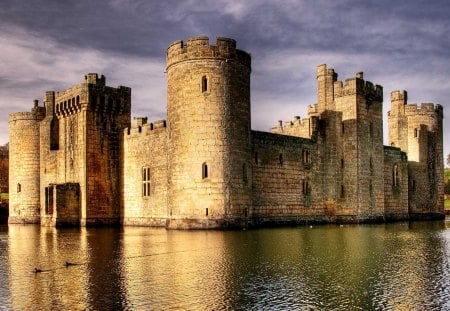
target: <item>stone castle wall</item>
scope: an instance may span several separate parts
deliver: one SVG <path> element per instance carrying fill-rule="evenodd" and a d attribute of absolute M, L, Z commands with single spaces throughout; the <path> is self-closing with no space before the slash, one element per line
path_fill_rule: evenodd
<path fill-rule="evenodd" d="M 408 218 L 408 205 L 409 191 L 408 186 L 409 181 L 408 172 L 408 161 L 405 153 L 398 148 L 386 146 L 384 148 L 384 211 L 386 220 L 399 220 Z"/>
<path fill-rule="evenodd" d="M 322 186 L 320 182 L 320 164 L 317 160 L 317 144 L 309 139 L 262 132 L 252 131 L 253 160 L 252 193 L 252 208 L 248 211 L 257 223 L 299 223 L 308 221 L 323 222 L 327 216 L 322 204 Z"/>
<path fill-rule="evenodd" d="M 167 204 L 168 196 L 167 190 L 168 186 L 167 182 L 168 178 L 168 133 L 165 120 L 161 120 L 151 123 L 147 123 L 147 118 L 137 118 L 131 128 L 125 130 L 123 136 L 123 142 L 122 179 L 123 183 L 122 187 L 123 207 L 122 223 L 126 225 L 165 226 L 168 215 L 168 208 Z"/>

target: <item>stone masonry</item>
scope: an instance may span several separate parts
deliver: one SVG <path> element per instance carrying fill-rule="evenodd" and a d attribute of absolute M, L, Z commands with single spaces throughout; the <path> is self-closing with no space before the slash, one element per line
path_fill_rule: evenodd
<path fill-rule="evenodd" d="M 362 72 L 341 82 L 334 70 L 324 65 L 317 66 L 317 103 L 309 106 L 306 117 L 278 123 L 270 133 L 251 130 L 250 105 L 251 56 L 236 48 L 236 41 L 218 37 L 215 45 L 210 45 L 208 37 L 192 37 L 187 42 L 176 41 L 167 48 L 167 120 L 150 121 L 145 117 L 131 119 L 131 89 L 123 86 L 116 88 L 106 86 L 104 76 L 86 74 L 84 82 L 59 93 L 50 91 L 45 94 L 44 107 L 40 107 L 36 100 L 31 112 L 21 112 L 10 115 L 10 223 L 40 223 L 44 225 L 78 225 L 115 224 L 165 227 L 175 229 L 198 229 L 316 223 L 369 222 L 415 219 L 439 219 L 444 217 L 443 205 L 442 106 L 430 104 L 408 105 L 406 92 L 395 91 L 391 93 L 391 110 L 388 114 L 390 146 L 383 146 L 383 124 L 382 120 L 383 88 L 364 79 Z"/>

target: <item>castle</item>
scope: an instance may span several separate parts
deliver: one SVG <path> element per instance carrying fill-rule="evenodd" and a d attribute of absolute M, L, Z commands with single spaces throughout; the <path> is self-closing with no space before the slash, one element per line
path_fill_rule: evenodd
<path fill-rule="evenodd" d="M 176 41 L 167 48 L 167 120 L 148 122 L 147 118 L 135 118 L 131 126 L 131 89 L 123 86 L 116 88 L 106 86 L 105 77 L 89 73 L 81 83 L 61 92 L 46 91 L 43 108 L 35 101 L 31 112 L 12 113 L 9 118 L 10 136 L 9 223 L 39 223 L 43 225 L 80 225 L 113 224 L 155 226 L 180 229 L 193 228 L 215 228 L 334 222 L 362 222 L 443 218 L 443 148 L 442 129 L 443 109 L 439 104 L 408 104 L 406 91 L 391 92 L 391 109 L 388 114 L 390 146 L 383 146 L 382 87 L 364 80 L 362 72 L 344 82 L 337 80 L 337 74 L 325 65 L 317 66 L 317 103 L 308 107 L 307 118 L 294 117 L 292 121 L 278 123 L 271 133 L 251 130 L 250 112 L 250 84 L 251 58 L 249 54 L 236 48 L 236 41 L 218 37 L 215 45 L 210 45 L 207 37 L 194 37 L 185 42 Z"/>

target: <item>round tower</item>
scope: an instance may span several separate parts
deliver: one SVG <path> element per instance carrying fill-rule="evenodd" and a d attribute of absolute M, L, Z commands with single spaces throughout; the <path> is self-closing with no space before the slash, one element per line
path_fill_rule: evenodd
<path fill-rule="evenodd" d="M 10 114 L 9 119 L 9 219 L 9 223 L 40 223 L 40 173 L 39 124 L 45 115 L 44 107 L 38 107 L 38 101 L 35 99 L 33 108 L 31 112 L 21 112 Z"/>
<path fill-rule="evenodd" d="M 169 144 L 168 228 L 210 228 L 242 225 L 249 215 L 251 204 L 251 164 L 250 83 L 251 59 L 248 53 L 236 49 L 236 41 L 226 38 L 217 38 L 216 45 L 209 45 L 208 37 L 193 37 L 186 42 L 178 41 L 169 46 L 167 53 L 168 96 L 167 107 Z"/>

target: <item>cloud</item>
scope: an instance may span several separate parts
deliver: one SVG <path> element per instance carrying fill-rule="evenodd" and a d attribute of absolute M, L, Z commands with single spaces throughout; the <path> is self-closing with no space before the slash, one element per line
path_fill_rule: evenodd
<path fill-rule="evenodd" d="M 109 85 L 125 84 L 132 87 L 134 114 L 151 114 L 158 118 L 165 116 L 165 90 L 164 61 L 165 49 L 171 42 L 202 34 L 210 36 L 212 44 L 215 36 L 227 36 L 237 39 L 238 47 L 251 53 L 253 62 L 252 83 L 252 117 L 254 128 L 265 130 L 275 124 L 277 119 L 286 120 L 297 114 L 305 115 L 307 105 L 316 101 L 315 67 L 323 62 L 336 69 L 341 79 L 353 76 L 357 71 L 364 71 L 366 79 L 385 86 L 385 114 L 389 106 L 389 92 L 394 89 L 407 89 L 411 102 L 436 102 L 444 105 L 445 119 L 449 116 L 450 107 L 445 101 L 450 95 L 449 83 L 450 69 L 448 57 L 450 41 L 445 39 L 450 31 L 450 2 L 443 0 L 430 1 L 424 0 L 399 1 L 383 0 L 374 1 L 280 0 L 185 0 L 147 1 L 143 0 L 69 1 L 34 0 L 32 5 L 23 0 L 3 0 L 0 12 L 0 40 L 1 48 L 0 97 L 6 112 L 28 109 L 28 103 L 48 89 L 62 89 L 79 82 L 86 72 L 93 71 L 105 74 Z M 450 153 L 450 129 L 445 125 L 445 139 L 446 153 Z M 0 131 L 7 127 L 0 122 Z"/>
<path fill-rule="evenodd" d="M 31 110 L 33 98 L 42 98 L 46 90 L 60 91 L 82 81 L 85 74 L 89 72 L 97 72 L 105 75 L 107 79 L 107 84 L 112 86 L 125 85 L 132 88 L 133 114 L 145 115 L 150 113 L 152 118 L 163 118 L 165 114 L 165 83 L 164 64 L 158 59 L 135 57 L 125 57 L 120 54 L 102 52 L 86 48 L 77 48 L 61 44 L 48 37 L 43 37 L 36 33 L 32 33 L 20 28 L 13 28 L 0 34 L 0 44 L 2 48 L 2 77 L 0 77 L 0 105 L 3 109 L 3 120 L 7 119 L 7 114 L 14 112 Z M 3 121 L 0 124 L 0 141 L 4 143 L 8 140 L 7 122 Z"/>

